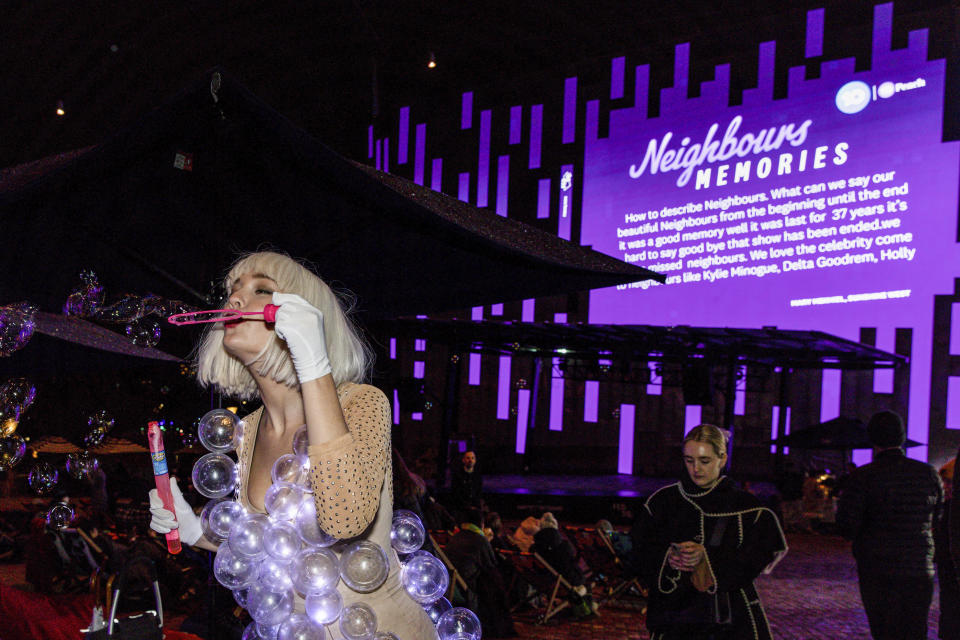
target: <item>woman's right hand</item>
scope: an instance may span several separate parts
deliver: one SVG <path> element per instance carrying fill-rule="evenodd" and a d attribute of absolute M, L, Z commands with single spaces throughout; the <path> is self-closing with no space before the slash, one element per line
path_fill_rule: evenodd
<path fill-rule="evenodd" d="M 156 489 L 149 490 L 150 511 L 152 515 L 149 527 L 158 533 L 165 534 L 174 529 L 178 529 L 181 541 L 190 546 L 195 545 L 203 533 L 199 519 L 184 498 L 179 488 L 175 477 L 170 477 L 170 489 L 174 501 L 175 515 L 163 506 L 163 502 Z"/>

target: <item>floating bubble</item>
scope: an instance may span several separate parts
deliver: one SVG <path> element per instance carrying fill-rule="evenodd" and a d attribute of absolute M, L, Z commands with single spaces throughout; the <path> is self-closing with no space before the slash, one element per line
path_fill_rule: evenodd
<path fill-rule="evenodd" d="M 218 582 L 228 589 L 235 590 L 246 589 L 254 584 L 258 576 L 260 563 L 258 559 L 244 557 L 234 552 L 229 544 L 221 544 L 216 554 L 214 562 L 214 575 Z"/>
<path fill-rule="evenodd" d="M 282 482 L 272 484 L 266 491 L 264 499 L 264 505 L 268 513 L 274 518 L 281 520 L 292 520 L 297 516 L 303 495 L 303 491 L 296 485 Z"/>
<path fill-rule="evenodd" d="M 35 327 L 35 314 L 38 308 L 26 302 L 20 302 L 0 307 L 0 357 L 6 357 L 26 345 L 34 333 Z"/>
<path fill-rule="evenodd" d="M 293 450 L 294 454 L 300 457 L 308 457 L 308 434 L 306 425 L 304 425 L 295 432 L 293 440 Z"/>
<path fill-rule="evenodd" d="M 335 588 L 340 578 L 340 560 L 331 550 L 319 548 L 302 550 L 294 559 L 291 565 L 293 585 L 297 592 L 304 595 L 325 592 Z"/>
<path fill-rule="evenodd" d="M 19 420 L 21 415 L 30 407 L 36 396 L 36 387 L 24 378 L 13 378 L 6 381 L 0 388 L 0 404 L 14 417 Z"/>
<path fill-rule="evenodd" d="M 269 524 L 265 535 L 264 548 L 268 555 L 284 562 L 288 562 L 294 558 L 301 549 L 301 541 L 298 533 L 294 526 L 287 522 L 277 521 Z"/>
<path fill-rule="evenodd" d="M 118 323 L 130 323 L 139 320 L 146 314 L 144 298 L 133 294 L 124 294 L 121 298 L 107 305 L 101 306 L 96 313 L 96 318 L 107 321 Z"/>
<path fill-rule="evenodd" d="M 200 514 L 200 523 L 203 534 L 207 539 L 215 544 L 221 543 L 226 539 L 213 531 L 210 524 L 210 514 L 213 508 L 220 503 L 225 501 L 225 498 L 209 500 L 204 506 Z"/>
<path fill-rule="evenodd" d="M 70 453 L 66 455 L 65 464 L 65 469 L 69 476 L 75 479 L 79 480 L 86 476 L 79 459 L 79 453 Z"/>
<path fill-rule="evenodd" d="M 461 607 L 454 607 L 443 613 L 438 620 L 436 627 L 440 640 L 480 640 L 482 636 L 480 622 L 477 616 L 469 609 Z"/>
<path fill-rule="evenodd" d="M 207 413 L 200 419 L 198 427 L 198 436 L 201 444 L 210 451 L 216 453 L 224 453 L 234 450 L 238 445 L 241 433 L 240 422 L 236 414 L 224 409 L 216 409 Z"/>
<path fill-rule="evenodd" d="M 305 603 L 305 609 L 308 617 L 317 625 L 324 625 L 329 624 L 335 621 L 340 617 L 343 606 L 342 596 L 334 588 L 318 593 L 311 593 L 306 596 Z"/>
<path fill-rule="evenodd" d="M 246 515 L 246 510 L 240 503 L 233 500 L 225 500 L 215 504 L 211 509 L 209 516 L 209 527 L 216 536 L 222 539 L 228 538 L 232 527 L 242 518 Z"/>
<path fill-rule="evenodd" d="M 6 437 L 0 438 L 0 472 L 12 468 L 23 458 L 26 448 L 26 441 L 20 436 L 15 434 Z"/>
<path fill-rule="evenodd" d="M 75 514 L 73 509 L 67 504 L 62 502 L 58 502 L 49 509 L 46 515 L 46 522 L 48 526 L 57 529 L 65 529 L 73 519 Z"/>
<path fill-rule="evenodd" d="M 373 609 L 364 603 L 356 603 L 343 608 L 340 618 L 339 627 L 342 634 L 347 640 L 372 640 L 376 631 L 377 619 Z"/>
<path fill-rule="evenodd" d="M 373 591 L 385 581 L 389 570 L 388 558 L 384 550 L 377 544 L 367 540 L 362 540 L 353 543 L 344 550 L 340 558 L 340 574 L 345 584 L 353 590 L 362 593 L 367 593 Z"/>
<path fill-rule="evenodd" d="M 245 588 L 243 589 L 236 589 L 232 590 L 232 592 L 235 602 L 241 607 L 245 609 L 247 600 L 247 589 Z"/>
<path fill-rule="evenodd" d="M 275 592 L 258 583 L 250 587 L 248 591 L 247 601 L 248 605 L 247 609 L 253 619 L 262 625 L 273 626 L 281 624 L 293 612 L 293 596 L 292 591 L 280 592 Z"/>
<path fill-rule="evenodd" d="M 86 448 L 94 448 L 102 444 L 106 436 L 106 431 L 101 429 L 93 429 L 86 434 L 83 439 L 83 443 Z"/>
<path fill-rule="evenodd" d="M 304 485 L 307 480 L 309 464 L 308 459 L 294 454 L 285 454 L 277 458 L 272 468 L 271 473 L 273 483 L 284 482 L 301 486 Z"/>
<path fill-rule="evenodd" d="M 293 588 L 293 584 L 290 572 L 290 560 L 285 561 L 269 556 L 265 556 L 260 565 L 259 576 L 259 581 L 261 585 L 274 592 L 285 592 Z"/>
<path fill-rule="evenodd" d="M 90 317 L 98 311 L 104 300 L 104 290 L 94 272 L 90 270 L 80 272 L 81 285 L 68 296 L 63 309 L 64 314 L 85 317 Z"/>
<path fill-rule="evenodd" d="M 236 485 L 236 465 L 232 459 L 220 453 L 210 453 L 203 456 L 195 463 L 192 473 L 192 478 L 194 486 L 199 493 L 208 498 L 220 498 L 233 491 Z"/>
<path fill-rule="evenodd" d="M 317 519 L 316 506 L 312 495 L 306 495 L 302 500 L 295 521 L 295 525 L 301 538 L 306 544 L 319 547 L 329 547 L 337 541 L 338 539 L 326 533 L 320 526 Z"/>
<path fill-rule="evenodd" d="M 28 475 L 28 484 L 33 491 L 39 495 L 44 495 L 50 493 L 57 484 L 59 477 L 57 470 L 50 464 L 46 462 L 42 462 L 35 464 Z"/>
<path fill-rule="evenodd" d="M 239 520 L 230 531 L 229 539 L 229 545 L 234 552 L 242 557 L 259 559 L 266 554 L 263 546 L 264 536 L 268 523 L 268 518 L 261 514 L 248 514 Z"/>
<path fill-rule="evenodd" d="M 4 407 L 0 407 L 0 438 L 11 436 L 15 433 L 19 425 L 19 421 L 14 412 L 8 408 Z"/>
<path fill-rule="evenodd" d="M 87 422 L 88 426 L 91 430 L 101 430 L 108 433 L 115 425 L 115 419 L 109 412 L 101 409 L 90 415 Z"/>
<path fill-rule="evenodd" d="M 414 512 L 402 509 L 394 511 L 390 536 L 391 546 L 400 554 L 409 554 L 421 548 L 426 538 L 426 531 L 420 519 Z"/>
<path fill-rule="evenodd" d="M 428 552 L 420 551 L 411 555 L 403 564 L 401 575 L 401 581 L 408 594 L 416 601 L 422 605 L 430 604 L 443 596 L 449 585 L 449 573 L 444 563 Z"/>
<path fill-rule="evenodd" d="M 95 470 L 99 468 L 99 460 L 88 451 L 84 450 L 78 454 L 78 458 L 81 469 L 84 476 L 87 476 Z"/>
<path fill-rule="evenodd" d="M 326 633 L 324 629 L 314 626 L 304 614 L 294 613 L 290 618 L 281 624 L 277 636 L 277 640 L 324 640 Z"/>
<path fill-rule="evenodd" d="M 432 603 L 424 606 L 424 609 L 434 624 L 438 622 L 441 615 L 452 608 L 452 604 L 445 597 L 441 597 Z"/>
<path fill-rule="evenodd" d="M 142 347 L 154 347 L 159 341 L 162 335 L 161 325 L 155 320 L 147 318 L 142 318 L 125 326 L 125 333 L 134 345 Z"/>

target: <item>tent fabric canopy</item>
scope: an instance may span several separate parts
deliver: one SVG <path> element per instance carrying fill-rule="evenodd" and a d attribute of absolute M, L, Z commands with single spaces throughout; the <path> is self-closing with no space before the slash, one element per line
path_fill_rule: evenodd
<path fill-rule="evenodd" d="M 355 293 L 363 316 L 381 318 L 454 309 L 608 286 L 646 279 L 663 280 L 663 276 L 568 242 L 553 235 L 476 208 L 397 177 L 384 174 L 342 158 L 276 113 L 222 71 L 216 71 L 100 145 L 0 173 L 0 221 L 4 226 L 0 268 L 19 276 L 0 284 L 0 301 L 28 300 L 43 309 L 59 309 L 83 269 L 93 269 L 109 294 L 150 293 L 195 304 L 209 304 L 219 292 L 212 287 L 239 252 L 273 247 L 312 262 L 325 281 Z M 215 100 L 211 93 L 211 76 L 220 80 Z"/>

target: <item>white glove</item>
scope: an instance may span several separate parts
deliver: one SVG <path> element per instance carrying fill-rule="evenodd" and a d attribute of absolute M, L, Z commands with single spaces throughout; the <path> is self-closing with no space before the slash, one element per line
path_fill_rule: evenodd
<path fill-rule="evenodd" d="M 200 520 L 186 501 L 178 487 L 176 477 L 170 477 L 170 487 L 176 513 L 176 517 L 168 509 L 164 508 L 162 499 L 159 497 L 157 489 L 149 490 L 150 509 L 152 516 L 149 527 L 158 533 L 165 534 L 178 527 L 181 541 L 192 547 L 203 534 Z"/>
<path fill-rule="evenodd" d="M 274 304 L 279 306 L 275 320 L 275 331 L 280 338 L 285 340 L 290 351 L 300 384 L 331 374 L 331 366 L 327 355 L 323 324 L 323 313 L 297 294 L 273 293 L 272 299 Z"/>

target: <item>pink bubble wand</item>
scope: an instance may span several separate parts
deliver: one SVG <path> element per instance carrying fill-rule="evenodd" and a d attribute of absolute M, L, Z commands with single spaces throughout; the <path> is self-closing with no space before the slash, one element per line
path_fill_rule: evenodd
<path fill-rule="evenodd" d="M 276 313 L 279 306 L 267 303 L 262 311 L 241 311 L 234 309 L 219 309 L 198 311 L 176 314 L 168 317 L 168 322 L 177 326 L 181 326 L 217 322 L 227 322 L 244 320 L 248 316 L 261 316 L 253 319 L 261 319 L 269 323 L 275 322 Z"/>

